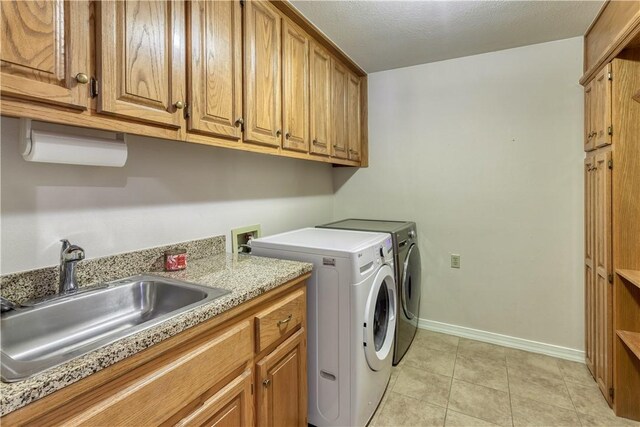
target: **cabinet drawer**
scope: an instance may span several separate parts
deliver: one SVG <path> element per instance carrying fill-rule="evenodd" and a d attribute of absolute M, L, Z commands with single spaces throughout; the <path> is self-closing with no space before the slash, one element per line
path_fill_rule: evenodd
<path fill-rule="evenodd" d="M 272 306 L 257 314 L 255 319 L 256 329 L 256 348 L 258 353 L 263 350 L 280 339 L 290 331 L 294 330 L 303 321 L 305 306 L 305 294 L 303 290 L 299 290 L 291 295 L 273 304 Z"/>
<path fill-rule="evenodd" d="M 94 393 L 98 397 L 69 418 L 59 413 L 59 418 L 65 417 L 64 425 L 75 426 L 83 425 L 112 426 L 135 426 L 158 425 L 167 419 L 221 380 L 233 370 L 252 358 L 251 330 L 249 321 L 245 321 L 225 331 L 202 344 L 172 360 L 166 360 L 162 357 L 140 368 L 146 372 L 133 379 L 122 378 L 104 387 L 102 392 Z M 45 425 L 52 420 L 43 420 Z M 153 369 L 153 365 L 157 365 L 157 369 Z"/>

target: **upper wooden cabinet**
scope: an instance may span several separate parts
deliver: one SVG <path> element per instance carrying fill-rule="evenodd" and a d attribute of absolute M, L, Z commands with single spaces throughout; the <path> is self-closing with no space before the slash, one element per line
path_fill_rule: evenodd
<path fill-rule="evenodd" d="M 331 78 L 331 87 L 332 126 L 333 130 L 332 135 L 332 145 L 331 156 L 339 158 L 348 158 L 348 119 L 347 114 L 348 110 L 347 106 L 348 96 L 348 73 L 345 67 L 338 61 L 332 59 Z"/>
<path fill-rule="evenodd" d="M 611 144 L 613 130 L 611 120 L 612 120 L 611 97 L 611 64 L 607 64 L 585 88 L 585 151 L 590 151 L 603 146 Z"/>
<path fill-rule="evenodd" d="M 247 1 L 245 5 L 244 38 L 244 79 L 245 91 L 244 95 L 245 125 L 244 141 L 274 146 L 281 146 L 282 128 L 281 80 L 281 18 L 279 12 L 270 3 L 261 1 Z"/>
<path fill-rule="evenodd" d="M 0 2 L 3 36 L 0 54 L 0 102 L 3 115 L 132 134 L 184 141 L 349 166 L 367 166 L 366 74 L 317 29 L 287 2 L 276 0 L 207 0 L 125 1 L 51 0 L 42 2 L 9 0 Z"/>
<path fill-rule="evenodd" d="M 283 19 L 283 58 L 283 115 L 284 133 L 283 148 L 305 152 L 309 150 L 309 41 L 309 37 L 296 25 L 287 19 Z"/>
<path fill-rule="evenodd" d="M 236 140 L 241 139 L 242 109 L 242 15 L 240 1 L 218 1 L 194 0 L 187 3 L 189 18 L 187 57 L 187 81 L 188 95 L 187 99 L 188 117 L 187 122 L 188 130 Z"/>
<path fill-rule="evenodd" d="M 594 144 L 594 140 L 593 119 L 594 113 L 592 109 L 595 105 L 594 101 L 593 86 L 594 82 L 592 81 L 585 86 L 584 91 L 584 150 L 588 152 L 595 148 Z"/>
<path fill-rule="evenodd" d="M 184 2 L 179 0 L 169 1 L 151 1 L 130 0 L 126 1 L 103 1 L 95 3 L 98 11 L 97 26 L 97 74 L 100 85 L 97 108 L 99 112 L 114 114 L 145 122 L 180 127 L 183 121 L 183 109 L 185 105 L 185 27 Z"/>
<path fill-rule="evenodd" d="M 328 52 L 317 43 L 312 41 L 310 47 L 310 133 L 311 142 L 310 152 L 316 154 L 329 155 L 331 136 L 331 121 L 330 117 L 331 107 L 331 58 Z"/>
<path fill-rule="evenodd" d="M 361 157 L 361 107 L 361 82 L 360 78 L 349 72 L 347 80 L 347 126 L 348 130 L 347 134 L 348 140 L 348 159 L 356 161 L 360 161 Z"/>
<path fill-rule="evenodd" d="M 29 1 L 4 1 L 0 2 L 2 40 L 0 53 L 1 81 L 1 94 L 14 97 L 39 100 L 48 103 L 83 109 L 89 106 L 89 79 L 91 74 L 89 56 L 90 45 L 89 8 L 89 1 L 72 1 L 52 0 L 43 2 Z"/>

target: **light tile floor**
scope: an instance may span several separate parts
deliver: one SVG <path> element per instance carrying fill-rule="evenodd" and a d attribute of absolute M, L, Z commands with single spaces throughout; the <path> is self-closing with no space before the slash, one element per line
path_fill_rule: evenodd
<path fill-rule="evenodd" d="M 409 351 L 398 366 L 393 368 L 391 380 L 381 403 L 370 424 L 375 427 L 392 426 L 545 426 L 640 426 L 640 423 L 616 417 L 608 406 L 585 365 L 547 356 L 432 332 L 419 330 Z"/>

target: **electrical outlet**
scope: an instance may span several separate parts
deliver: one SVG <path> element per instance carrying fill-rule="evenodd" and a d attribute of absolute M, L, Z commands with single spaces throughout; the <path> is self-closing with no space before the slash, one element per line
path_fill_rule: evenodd
<path fill-rule="evenodd" d="M 251 239 L 256 238 L 261 236 L 261 227 L 259 223 L 255 225 L 247 226 L 234 229 L 231 230 L 231 235 L 232 251 L 234 254 L 241 253 L 250 253 L 250 248 L 248 244 Z"/>
<path fill-rule="evenodd" d="M 461 256 L 458 254 L 451 254 L 451 268 L 455 268 L 459 269 L 460 267 L 460 260 Z"/>

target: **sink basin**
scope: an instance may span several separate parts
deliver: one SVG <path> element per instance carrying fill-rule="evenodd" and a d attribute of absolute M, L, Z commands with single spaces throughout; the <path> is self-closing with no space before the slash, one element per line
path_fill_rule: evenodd
<path fill-rule="evenodd" d="M 223 289 L 202 286 L 158 276 L 139 275 L 81 290 L 76 293 L 35 303 L 31 306 L 4 313 L 0 316 L 1 339 L 1 377 L 4 382 L 18 381 L 112 343 L 117 340 L 151 327 L 231 292 Z"/>

